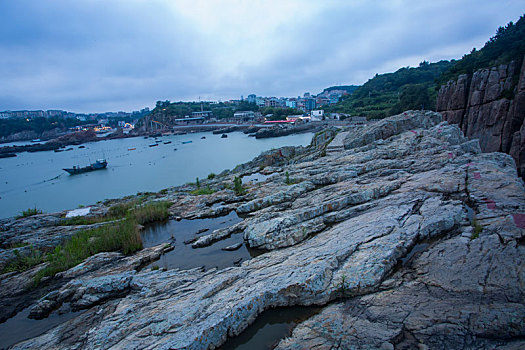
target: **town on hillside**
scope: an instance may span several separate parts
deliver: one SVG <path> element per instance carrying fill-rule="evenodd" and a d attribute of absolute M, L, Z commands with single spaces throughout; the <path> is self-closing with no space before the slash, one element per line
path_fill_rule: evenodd
<path fill-rule="evenodd" d="M 28 110 L 0 112 L 0 123 L 5 124 L 0 134 L 0 142 L 7 142 L 44 136 L 49 134 L 53 130 L 61 129 L 62 132 L 68 132 L 92 130 L 99 134 L 107 133 L 120 129 L 126 134 L 138 127 L 136 132 L 169 131 L 181 126 L 193 126 L 219 124 L 281 126 L 321 122 L 345 125 L 364 125 L 368 119 L 363 116 L 354 116 L 338 112 L 326 112 L 325 108 L 336 104 L 355 90 L 356 86 L 327 87 L 327 89 L 315 96 L 306 91 L 302 97 L 264 97 L 251 94 L 244 98 L 221 101 L 181 102 L 157 101 L 155 108 L 151 111 L 148 106 L 138 111 L 129 112 L 77 113 L 60 110 Z"/>

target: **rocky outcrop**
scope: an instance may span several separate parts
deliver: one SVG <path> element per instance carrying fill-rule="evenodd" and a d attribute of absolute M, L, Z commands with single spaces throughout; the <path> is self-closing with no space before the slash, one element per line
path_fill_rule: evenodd
<path fill-rule="evenodd" d="M 310 123 L 307 124 L 282 127 L 273 127 L 269 129 L 267 128 L 261 129 L 255 133 L 255 138 L 265 138 L 285 136 L 298 133 L 313 132 L 320 130 L 322 127 L 321 125 Z"/>
<path fill-rule="evenodd" d="M 345 150 L 321 156 L 316 148 L 276 155 L 271 167 L 272 179 L 248 187 L 244 196 L 229 196 L 227 190 L 205 197 L 170 195 L 181 200 L 176 210 L 189 214 L 182 202 L 193 208 L 196 217 L 207 211 L 205 203 L 216 203 L 217 198 L 229 198 L 243 213 L 243 221 L 201 237 L 212 243 L 234 232 L 242 232 L 249 245 L 268 249 L 264 253 L 233 267 L 223 269 L 159 270 L 105 270 L 72 278 L 63 288 L 42 298 L 35 310 L 49 310 L 54 302 L 68 302 L 87 311 L 41 335 L 15 345 L 14 349 L 107 348 L 213 349 L 245 330 L 264 310 L 282 306 L 305 305 L 327 305 L 319 314 L 299 325 L 290 337 L 279 344 L 281 349 L 378 348 L 474 348 L 519 345 L 524 339 L 525 298 L 523 260 L 525 256 L 525 186 L 518 177 L 513 159 L 502 153 L 482 153 L 476 141 L 466 139 L 457 126 L 440 121 L 439 113 L 408 112 L 383 121 L 388 131 L 379 132 L 377 125 L 366 126 L 361 133 L 345 137 Z M 237 173 L 225 173 L 212 181 L 230 180 L 241 172 L 254 171 L 267 159 L 261 156 L 260 163 L 249 163 L 238 168 Z M 290 185 L 293 179 L 300 179 L 296 185 Z M 108 256 L 96 255 L 94 261 Z"/>
<path fill-rule="evenodd" d="M 470 75 L 460 75 L 456 81 L 450 81 L 440 88 L 437 99 L 437 109 L 449 123 L 458 124 L 467 137 L 479 139 L 481 149 L 485 152 L 502 152 L 510 154 L 516 162 L 520 176 L 525 176 L 525 58 L 523 62 L 513 62 L 495 67 L 479 70 Z"/>

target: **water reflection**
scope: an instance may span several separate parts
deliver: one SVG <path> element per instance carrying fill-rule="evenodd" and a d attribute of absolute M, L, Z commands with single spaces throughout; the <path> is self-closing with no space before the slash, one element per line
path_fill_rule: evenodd
<path fill-rule="evenodd" d="M 302 322 L 316 314 L 321 310 L 321 307 L 313 306 L 296 306 L 292 307 L 284 307 L 267 310 L 260 315 L 253 324 L 238 336 L 230 339 L 219 349 L 224 350 L 264 350 L 273 349 L 280 340 L 290 335 L 292 330 L 298 323 Z"/>
<path fill-rule="evenodd" d="M 231 226 L 243 220 L 238 217 L 234 210 L 229 215 L 215 218 L 176 221 L 172 220 L 167 223 L 157 224 L 149 227 L 144 230 L 142 237 L 144 247 L 149 247 L 164 243 L 170 243 L 175 246 L 175 249 L 165 254 L 157 261 L 151 264 L 162 268 L 171 269 L 175 268 L 186 269 L 201 267 L 207 269 L 215 267 L 221 269 L 249 259 L 262 253 L 262 251 L 251 249 L 244 244 L 239 249 L 232 251 L 224 251 L 223 248 L 239 243 L 243 243 L 243 238 L 242 233 L 232 235 L 230 238 L 217 242 L 210 246 L 201 248 L 193 249 L 190 244 L 185 244 L 184 241 L 190 241 L 203 235 L 210 234 L 214 230 Z"/>

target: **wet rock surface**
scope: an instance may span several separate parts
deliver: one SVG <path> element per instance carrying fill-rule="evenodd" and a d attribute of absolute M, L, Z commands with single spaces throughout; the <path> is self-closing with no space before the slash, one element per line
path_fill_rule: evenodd
<path fill-rule="evenodd" d="M 328 305 L 321 312 L 297 326 L 292 335 L 279 344 L 280 349 L 379 348 L 466 348 L 519 347 L 523 341 L 525 308 L 523 304 L 525 273 L 523 269 L 525 225 L 525 189 L 511 157 L 501 153 L 482 154 L 478 144 L 465 138 L 458 127 L 442 123 L 439 113 L 410 111 L 346 135 L 344 150 L 326 155 L 317 147 L 271 151 L 207 183 L 219 192 L 206 196 L 192 196 L 184 186 L 169 192 L 166 197 L 175 203 L 169 211 L 184 218 L 212 217 L 222 206 L 237 210 L 244 220 L 221 230 L 201 233 L 193 244 L 205 246 L 241 231 L 250 246 L 268 250 L 263 254 L 225 269 L 154 270 L 106 269 L 75 277 L 76 267 L 63 273 L 71 277 L 68 283 L 44 296 L 35 307 L 35 314 L 42 314 L 64 301 L 87 311 L 39 336 L 18 344 L 13 348 L 162 348 L 214 348 L 242 332 L 265 310 L 279 306 L 310 305 Z M 220 187 L 236 176 L 257 173 L 273 174 L 262 182 L 246 185 L 244 194 Z M 91 259 L 111 259 L 114 253 L 105 253 Z"/>

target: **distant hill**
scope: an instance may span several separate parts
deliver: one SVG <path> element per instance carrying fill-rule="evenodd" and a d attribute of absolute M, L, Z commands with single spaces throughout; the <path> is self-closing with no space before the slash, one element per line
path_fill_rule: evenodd
<path fill-rule="evenodd" d="M 483 48 L 478 51 L 474 49 L 459 60 L 443 61 L 435 63 L 421 62 L 419 66 L 414 68 L 408 67 L 402 68 L 393 73 L 377 75 L 363 85 L 356 89 L 353 94 L 345 97 L 338 103 L 326 109 L 330 112 L 341 112 L 356 115 L 365 116 L 369 119 L 380 119 L 408 109 L 435 109 L 436 96 L 440 86 L 450 80 L 454 80 L 461 74 L 471 74 L 478 69 L 492 67 L 512 61 L 522 62 L 525 54 L 525 16 L 521 16 L 516 23 L 510 22 L 504 27 L 499 27 L 495 35 L 487 41 Z M 519 69 L 515 71 L 514 84 L 518 81 Z"/>
<path fill-rule="evenodd" d="M 340 86 L 334 86 L 326 88 L 323 90 L 322 94 L 330 91 L 337 90 L 341 90 L 345 91 L 349 94 L 351 94 L 360 86 L 356 85 L 342 85 Z"/>
<path fill-rule="evenodd" d="M 442 61 L 435 63 L 429 63 L 424 61 L 416 68 L 404 67 L 393 73 L 377 75 L 358 88 L 352 94 L 345 97 L 338 103 L 326 109 L 333 112 L 341 112 L 353 115 L 365 116 L 369 119 L 380 119 L 400 112 L 409 109 L 434 109 L 436 97 L 435 81 L 440 75 L 451 67 L 452 63 L 448 61 Z"/>

